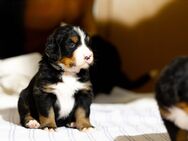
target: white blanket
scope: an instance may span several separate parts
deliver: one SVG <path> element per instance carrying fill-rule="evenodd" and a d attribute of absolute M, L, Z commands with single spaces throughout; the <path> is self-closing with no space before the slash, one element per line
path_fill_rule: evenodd
<path fill-rule="evenodd" d="M 153 98 L 145 98 L 133 99 L 133 94 L 136 98 L 136 93 L 116 88 L 111 96 L 101 96 L 97 97 L 91 107 L 91 122 L 95 127 L 94 129 L 86 132 L 81 132 L 76 129 L 72 129 L 63 127 L 58 128 L 56 132 L 49 132 L 38 129 L 27 129 L 19 125 L 19 118 L 17 110 L 17 106 L 18 94 L 21 89 L 27 85 L 30 79 L 35 73 L 37 69 L 37 65 L 40 58 L 40 54 L 33 54 L 29 55 L 23 56 L 17 58 L 13 58 L 7 61 L 7 60 L 0 61 L 0 127 L 0 136 L 2 141 L 128 141 L 141 140 L 165 141 L 169 140 L 166 130 L 161 119 L 156 102 Z M 106 97 L 106 102 L 112 102 L 114 97 L 116 101 L 116 104 L 96 104 L 99 102 L 105 101 L 105 97 Z M 132 95 L 131 99 L 127 100 L 128 95 Z M 131 101 L 130 103 L 122 104 L 127 101 Z M 10 68 L 6 72 L 6 67 Z M 11 95 L 6 94 L 8 91 Z M 117 104 L 117 102 L 121 102 L 121 104 Z M 117 100 L 117 96 L 120 101 Z M 12 79 L 5 79 L 10 78 Z"/>
<path fill-rule="evenodd" d="M 28 85 L 29 81 L 34 75 L 37 71 L 38 67 L 38 64 L 41 58 L 41 55 L 38 53 L 30 53 L 32 54 L 23 55 L 6 59 L 0 60 L 0 92 L 8 94 L 18 94 L 22 89 Z"/>
<path fill-rule="evenodd" d="M 54 141 L 112 141 L 116 139 L 121 136 L 126 136 L 130 138 L 133 136 L 146 134 L 166 133 L 166 130 L 159 115 L 158 108 L 154 99 L 150 98 L 146 99 L 142 99 L 132 102 L 128 104 L 92 104 L 91 109 L 91 122 L 95 127 L 94 129 L 85 132 L 81 132 L 76 129 L 72 129 L 63 127 L 58 128 L 57 131 L 52 133 L 38 129 L 27 129 L 19 125 L 19 121 L 17 109 L 17 102 L 18 96 L 12 96 L 1 94 L 0 107 L 0 137 L 5 141 L 47 141 L 45 140 Z M 160 141 L 168 140 L 168 136 L 163 134 L 158 134 Z"/>

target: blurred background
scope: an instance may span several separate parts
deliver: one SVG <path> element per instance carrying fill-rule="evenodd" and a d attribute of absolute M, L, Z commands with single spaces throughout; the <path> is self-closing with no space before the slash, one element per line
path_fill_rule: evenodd
<path fill-rule="evenodd" d="M 0 5 L 0 15 L 1 19 L 0 26 L 0 59 L 32 52 L 41 52 L 43 51 L 47 36 L 62 22 L 78 25 L 82 26 L 88 32 L 92 35 L 98 34 L 115 45 L 119 53 L 122 63 L 122 70 L 133 80 L 142 74 L 152 69 L 156 69 L 160 70 L 162 68 L 174 58 L 177 56 L 188 54 L 188 0 L 1 0 Z M 143 87 L 135 90 L 143 92 L 152 91 L 156 80 L 151 81 Z"/>

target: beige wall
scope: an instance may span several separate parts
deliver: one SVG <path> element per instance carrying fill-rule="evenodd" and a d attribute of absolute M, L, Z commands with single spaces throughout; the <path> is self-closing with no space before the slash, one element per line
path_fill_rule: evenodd
<path fill-rule="evenodd" d="M 188 0 L 96 0 L 94 12 L 97 22 L 98 20 L 100 30 L 102 35 L 114 43 L 117 47 L 123 62 L 123 69 L 130 77 L 130 78 L 134 79 L 143 73 L 152 69 L 159 69 L 159 70 L 173 58 L 180 55 L 188 55 Z M 141 91 L 149 91 L 153 90 L 154 81 L 142 89 L 138 89 Z"/>

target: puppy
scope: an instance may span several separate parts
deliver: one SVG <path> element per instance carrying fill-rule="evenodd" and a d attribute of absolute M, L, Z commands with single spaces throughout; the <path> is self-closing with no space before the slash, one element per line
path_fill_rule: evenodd
<path fill-rule="evenodd" d="M 92 51 L 89 46 L 89 36 L 81 28 L 69 25 L 65 25 L 58 28 L 53 34 L 49 36 L 44 53 L 43 57 L 39 64 L 39 70 L 30 82 L 28 86 L 21 92 L 18 103 L 18 110 L 19 112 L 21 125 L 28 128 L 54 129 L 60 126 L 67 126 L 79 129 L 80 130 L 86 129 L 92 127 L 89 119 L 90 111 L 90 107 L 92 100 L 93 95 L 92 86 L 90 82 L 89 71 L 89 66 L 92 65 L 94 59 Z"/>
<path fill-rule="evenodd" d="M 156 85 L 155 91 L 156 95 L 156 99 L 158 103 L 161 115 L 168 132 L 172 141 L 177 141 L 181 140 L 184 141 L 188 141 L 188 111 L 188 57 L 179 57 L 175 59 L 168 65 L 163 69 L 157 82 Z"/>
<path fill-rule="evenodd" d="M 115 86 L 125 89 L 129 89 L 130 90 L 142 87 L 143 86 L 147 83 L 153 79 L 155 79 L 158 74 L 158 71 L 154 69 L 141 75 L 141 76 L 134 80 L 130 79 L 127 74 L 122 71 L 122 65 L 120 57 L 116 46 L 102 37 L 98 35 L 96 35 L 91 37 L 91 47 L 93 51 L 95 58 L 95 64 L 90 67 L 90 71 L 91 81 L 93 88 L 94 95 L 100 94 L 101 93 L 110 94 L 112 90 Z"/>

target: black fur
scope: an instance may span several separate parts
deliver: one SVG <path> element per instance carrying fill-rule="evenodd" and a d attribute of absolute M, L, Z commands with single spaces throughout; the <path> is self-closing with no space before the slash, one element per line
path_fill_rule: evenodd
<path fill-rule="evenodd" d="M 117 50 L 115 46 L 111 43 L 101 37 L 97 35 L 96 35 L 92 37 L 91 38 L 91 47 L 94 53 L 95 58 L 95 62 L 93 66 L 90 67 L 91 82 L 92 82 L 94 93 L 96 95 L 99 93 L 104 93 L 109 94 L 113 88 L 113 87 L 118 86 L 122 88 L 129 89 L 139 88 L 140 87 L 147 83 L 148 81 L 152 79 L 151 75 L 148 73 L 143 74 L 142 76 L 135 80 L 130 80 L 130 79 L 122 70 L 122 64 Z"/>
<path fill-rule="evenodd" d="M 0 3 L 0 16 L 2 20 L 1 19 L 0 26 L 0 32 L 1 30 L 0 39 L 0 59 L 10 57 L 19 55 L 24 53 L 24 40 L 25 42 L 24 33 L 24 13 L 26 0 L 1 0 Z"/>
<path fill-rule="evenodd" d="M 93 93 L 92 90 L 92 86 L 89 87 L 89 89 L 80 89 L 74 92 L 74 96 L 75 102 L 73 108 L 68 116 L 59 118 L 59 106 L 57 103 L 57 96 L 52 92 L 46 92 L 44 87 L 47 85 L 56 84 L 60 82 L 64 83 L 62 77 L 66 71 L 62 67 L 57 64 L 57 61 L 64 57 L 71 57 L 73 53 L 81 43 L 80 40 L 75 44 L 69 39 L 72 35 L 80 36 L 74 30 L 72 26 L 65 26 L 57 29 L 49 38 L 47 42 L 45 52 L 40 63 L 39 69 L 37 73 L 33 78 L 27 87 L 21 92 L 20 97 L 18 103 L 18 110 L 19 112 L 21 125 L 26 127 L 26 123 L 28 122 L 27 117 L 29 113 L 33 119 L 37 120 L 40 124 L 40 128 L 44 128 L 46 127 L 51 128 L 55 128 L 61 126 L 65 126 L 72 122 L 76 122 L 75 112 L 79 107 L 83 108 L 86 114 L 86 118 L 89 118 L 90 112 L 90 107 L 92 100 Z M 75 75 L 79 78 L 78 81 L 82 83 L 85 83 L 90 81 L 89 73 L 89 69 L 82 69 Z M 56 125 L 52 125 L 51 123 L 41 123 L 40 118 L 41 115 L 47 118 L 49 117 L 49 111 L 52 107 L 55 115 L 55 121 Z M 84 128 L 83 126 L 79 128 Z M 80 127 L 75 127 L 78 128 Z"/>
<path fill-rule="evenodd" d="M 156 93 L 156 98 L 160 106 L 169 107 L 175 105 L 176 103 L 184 101 L 184 102 L 188 102 L 188 57 L 179 57 L 175 59 L 169 64 L 169 65 L 165 67 L 163 71 L 162 71 L 158 81 L 157 80 L 156 87 L 155 91 Z"/>

